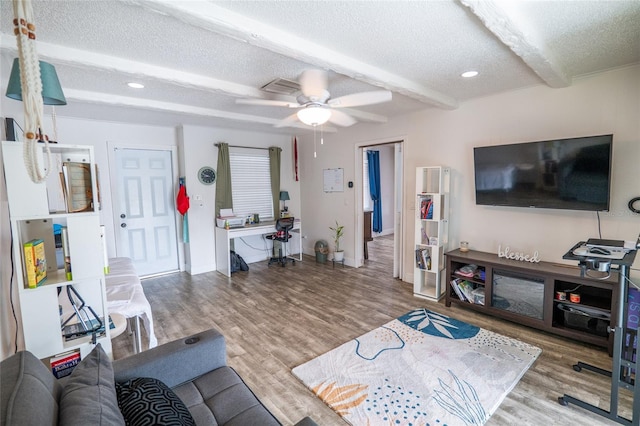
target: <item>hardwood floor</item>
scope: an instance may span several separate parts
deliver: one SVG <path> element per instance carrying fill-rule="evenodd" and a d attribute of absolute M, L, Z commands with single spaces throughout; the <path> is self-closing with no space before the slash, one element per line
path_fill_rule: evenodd
<path fill-rule="evenodd" d="M 309 414 L 319 425 L 346 425 L 344 421 L 316 397 L 291 374 L 291 369 L 413 309 L 423 307 L 541 347 L 543 352 L 490 419 L 487 425 L 593 425 L 614 423 L 573 405 L 564 408 L 557 403 L 557 397 L 565 392 L 608 410 L 609 378 L 585 371 L 577 374 L 571 367 L 578 359 L 606 369 L 611 369 L 611 359 L 604 350 L 564 339 L 457 307 L 446 308 L 444 304 L 413 297 L 411 284 L 393 279 L 390 264 L 374 256 L 361 268 L 333 267 L 331 263 L 317 264 L 314 257 L 305 256 L 304 261 L 285 267 L 275 266 L 267 267 L 267 262 L 252 263 L 248 272 L 236 272 L 231 279 L 215 272 L 192 276 L 182 273 L 144 280 L 143 287 L 152 307 L 156 334 L 160 344 L 213 327 L 219 329 L 226 337 L 229 363 L 280 421 L 286 425 L 292 424 Z M 114 356 L 120 359 L 131 354 L 131 337 L 125 334 L 114 339 Z M 629 417 L 630 400 L 627 392 L 623 391 L 621 413 Z"/>
<path fill-rule="evenodd" d="M 365 266 L 373 266 L 370 264 L 374 263 L 378 264 L 378 267 L 385 268 L 391 272 L 393 265 L 393 250 L 394 234 L 374 237 L 374 240 L 368 243 L 369 258 L 365 262 Z"/>

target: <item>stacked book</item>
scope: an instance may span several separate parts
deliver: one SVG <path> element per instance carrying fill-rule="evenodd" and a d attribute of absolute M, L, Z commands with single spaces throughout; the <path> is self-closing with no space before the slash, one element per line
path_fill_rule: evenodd
<path fill-rule="evenodd" d="M 57 379 L 70 375 L 74 368 L 79 363 L 81 358 L 79 350 L 74 350 L 53 357 L 49 360 L 52 372 Z"/>
<path fill-rule="evenodd" d="M 454 290 L 459 299 L 463 301 L 468 301 L 473 303 L 473 296 L 472 292 L 474 289 L 472 284 L 465 280 L 458 278 L 451 281 L 451 286 Z"/>
<path fill-rule="evenodd" d="M 433 200 L 430 198 L 422 198 L 421 202 L 420 213 L 420 218 L 423 219 L 432 219 L 433 217 Z"/>
<path fill-rule="evenodd" d="M 477 265 L 472 264 L 468 264 L 456 270 L 455 273 L 457 275 L 470 278 L 473 278 L 475 274 L 478 269 Z"/>
<path fill-rule="evenodd" d="M 426 270 L 431 270 L 432 263 L 429 249 L 421 248 L 415 249 L 416 265 L 419 269 Z"/>
<path fill-rule="evenodd" d="M 25 261 L 26 287 L 29 288 L 35 288 L 41 285 L 46 280 L 47 274 L 47 267 L 45 254 L 44 241 L 41 239 L 33 239 L 23 244 L 23 246 Z"/>
<path fill-rule="evenodd" d="M 475 279 L 483 281 L 485 280 L 485 270 L 480 268 L 474 264 L 468 264 L 454 271 L 456 275 L 467 278 Z"/>

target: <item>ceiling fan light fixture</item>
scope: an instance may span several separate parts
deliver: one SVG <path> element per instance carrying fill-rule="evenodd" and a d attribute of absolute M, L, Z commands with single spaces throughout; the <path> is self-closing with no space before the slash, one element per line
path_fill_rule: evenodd
<path fill-rule="evenodd" d="M 308 125 L 313 126 L 321 125 L 325 123 L 330 119 L 332 112 L 328 109 L 321 106 L 316 105 L 312 105 L 302 109 L 297 112 L 298 117 L 301 122 Z"/>
<path fill-rule="evenodd" d="M 476 76 L 479 74 L 478 71 L 472 70 L 471 71 L 467 71 L 461 74 L 462 77 L 465 78 L 471 78 Z"/>

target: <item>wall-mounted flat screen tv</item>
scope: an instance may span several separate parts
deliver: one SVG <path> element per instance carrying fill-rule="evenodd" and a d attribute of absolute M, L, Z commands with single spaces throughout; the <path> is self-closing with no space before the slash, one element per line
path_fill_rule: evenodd
<path fill-rule="evenodd" d="M 596 211 L 608 211 L 610 202 L 613 135 L 594 136 L 479 147 L 474 148 L 475 192 L 477 205 L 526 207 L 541 208 Z"/>

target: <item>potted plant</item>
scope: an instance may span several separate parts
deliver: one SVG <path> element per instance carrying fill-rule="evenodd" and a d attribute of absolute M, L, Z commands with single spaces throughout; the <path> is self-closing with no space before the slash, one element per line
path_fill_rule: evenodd
<path fill-rule="evenodd" d="M 329 227 L 330 230 L 333 231 L 333 238 L 335 246 L 334 259 L 335 261 L 342 262 L 344 258 L 344 251 L 340 249 L 340 240 L 344 233 L 344 225 L 340 225 L 336 220 L 336 227 Z"/>

